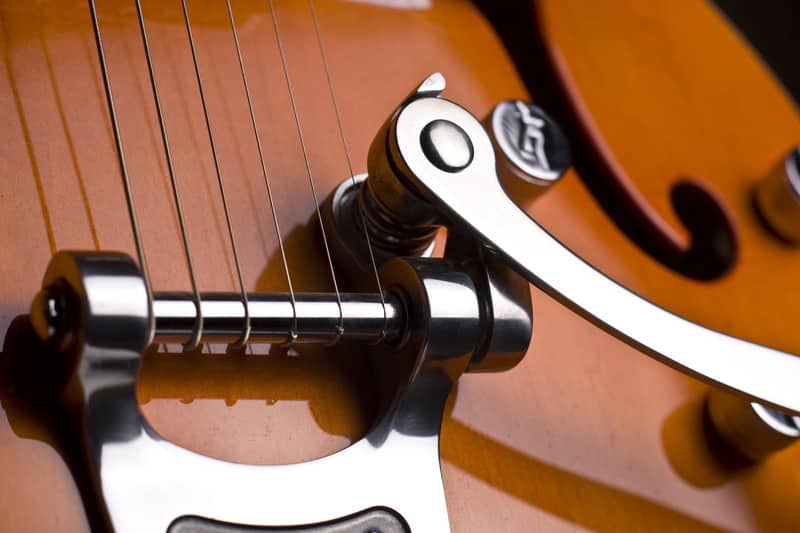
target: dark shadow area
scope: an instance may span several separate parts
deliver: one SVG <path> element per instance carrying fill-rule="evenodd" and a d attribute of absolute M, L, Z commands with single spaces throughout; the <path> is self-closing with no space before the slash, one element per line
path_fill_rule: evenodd
<path fill-rule="evenodd" d="M 42 442 L 50 446 L 60 455 L 73 477 L 78 488 L 87 518 L 93 532 L 111 531 L 105 512 L 99 502 L 88 455 L 82 420 L 81 390 L 77 380 L 72 377 L 72 366 L 64 355 L 56 352 L 39 340 L 32 328 L 27 314 L 13 319 L 6 334 L 0 359 L 0 403 L 6 414 L 11 428 L 18 437 Z"/>
<path fill-rule="evenodd" d="M 3 350 L 0 354 L 0 403 L 6 412 L 10 424 L 15 433 L 22 438 L 38 440 L 47 443 L 57 449 L 58 437 L 63 429 L 58 404 L 68 378 L 66 369 L 56 370 L 57 359 L 50 349 L 41 343 L 33 330 L 27 315 L 20 315 L 12 321 L 6 333 Z"/>
<path fill-rule="evenodd" d="M 673 411 L 662 424 L 662 443 L 665 454 L 675 472 L 685 481 L 698 488 L 712 488 L 720 486 L 737 477 L 741 477 L 752 466 L 752 462 L 745 458 L 724 441 L 714 427 L 706 408 L 706 395 L 702 394 Z"/>
<path fill-rule="evenodd" d="M 713 2 L 730 20 L 746 38 L 769 66 L 793 98 L 796 104 L 800 105 L 800 70 L 798 66 L 797 52 L 800 48 L 800 4 L 795 0 L 714 0 Z"/>
<path fill-rule="evenodd" d="M 704 280 L 713 280 L 725 274 L 733 265 L 738 255 L 738 242 L 734 228 L 720 201 L 699 182 L 683 180 L 676 183 L 670 191 L 670 198 L 676 214 L 683 224 L 690 231 L 691 239 L 688 250 L 673 257 L 674 264 L 673 269 L 695 279 Z"/>

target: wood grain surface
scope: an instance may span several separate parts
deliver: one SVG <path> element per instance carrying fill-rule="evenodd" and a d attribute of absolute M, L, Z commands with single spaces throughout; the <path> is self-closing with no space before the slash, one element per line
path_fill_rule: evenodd
<path fill-rule="evenodd" d="M 454 531 L 784 531 L 800 529 L 797 448 L 787 450 L 752 468 L 729 464 L 708 439 L 700 416 L 704 387 L 618 343 L 534 289 L 535 333 L 530 353 L 516 369 L 499 375 L 465 375 L 452 399 L 442 434 L 443 475 Z M 741 251 L 736 267 L 724 277 L 708 284 L 678 276 L 647 256 L 618 230 L 573 171 L 529 209 L 549 230 L 605 272 L 662 305 L 713 328 L 798 353 L 796 288 L 800 253 L 775 242 L 752 217 L 746 197 L 750 186 L 800 136 L 797 115 L 773 80 L 722 19 L 704 4 L 689 2 L 541 2 L 550 36 L 611 150 L 665 222 L 675 222 L 663 196 L 665 184 L 680 172 L 703 178 L 719 194 L 734 218 Z M 33 348 L 7 331 L 15 317 L 25 314 L 52 252 L 62 249 L 134 250 L 85 1 L 0 3 L 0 110 L 0 332 L 6 333 L 0 369 L 0 531 L 87 531 L 88 524 L 71 467 L 75 450 L 60 430 L 62 414 L 30 394 L 9 369 L 36 357 Z M 244 463 L 287 463 L 328 455 L 363 435 L 376 415 L 367 347 L 258 349 L 252 354 L 222 354 L 213 346 L 193 354 L 179 354 L 174 346 L 158 346 L 145 356 L 138 392 L 145 416 L 163 436 L 197 452 Z M 451 0 L 409 3 L 406 9 L 357 2 L 315 1 L 355 173 L 365 171 L 367 148 L 378 128 L 411 87 L 435 70 L 449 80 L 446 95 L 482 117 L 502 98 L 526 98 L 527 92 L 491 27 L 470 4 Z M 252 290 L 286 290 L 276 238 L 223 2 L 189 2 L 246 284 Z M 235 272 L 178 1 L 143 2 L 200 286 L 204 290 L 236 290 Z M 133 1 L 99 0 L 98 6 L 153 286 L 157 290 L 185 290 L 189 287 Z M 233 0 L 291 276 L 297 290 L 328 290 L 332 285 L 317 230 L 316 215 L 268 11 L 263 0 Z M 306 1 L 276 0 L 275 6 L 315 183 L 322 197 L 349 174 Z M 674 111 L 677 105 L 702 119 L 691 123 Z"/>

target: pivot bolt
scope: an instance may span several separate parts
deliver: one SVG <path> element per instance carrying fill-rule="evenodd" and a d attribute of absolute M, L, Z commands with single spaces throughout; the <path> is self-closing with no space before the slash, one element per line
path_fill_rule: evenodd
<path fill-rule="evenodd" d="M 525 186 L 525 196 L 538 196 L 559 180 L 570 166 L 570 148 L 567 138 L 557 123 L 539 107 L 521 100 L 507 100 L 498 104 L 484 120 L 484 126 L 492 139 L 498 159 L 497 168 L 500 179 L 506 188 L 516 189 L 520 183 Z"/>
<path fill-rule="evenodd" d="M 471 163 L 474 153 L 472 144 L 468 136 L 461 127 L 447 120 L 438 119 L 431 122 L 425 126 L 421 133 L 420 141 L 424 153 L 431 163 L 441 170 L 453 173 L 463 170 Z"/>
<path fill-rule="evenodd" d="M 800 245 L 800 147 L 795 149 L 782 159 L 764 180 L 760 182 L 755 191 L 755 203 L 763 222 L 774 232 L 785 241 L 796 246 Z"/>
<path fill-rule="evenodd" d="M 754 462 L 760 462 L 770 455 L 800 440 L 800 417 L 787 414 L 776 409 L 747 400 L 719 389 L 713 389 L 708 396 L 706 408 L 719 435 L 731 446 L 745 457 Z"/>

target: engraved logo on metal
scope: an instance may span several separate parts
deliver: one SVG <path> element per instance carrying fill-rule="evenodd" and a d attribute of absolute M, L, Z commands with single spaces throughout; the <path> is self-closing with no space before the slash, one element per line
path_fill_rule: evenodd
<path fill-rule="evenodd" d="M 495 139 L 506 157 L 524 173 L 537 180 L 553 181 L 562 175 L 569 165 L 569 148 L 566 138 L 556 123 L 538 107 L 519 100 L 502 102 L 496 109 L 493 118 L 493 126 Z"/>

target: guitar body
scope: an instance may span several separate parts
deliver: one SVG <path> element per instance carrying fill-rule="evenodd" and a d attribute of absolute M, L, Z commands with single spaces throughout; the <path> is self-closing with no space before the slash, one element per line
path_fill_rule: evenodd
<path fill-rule="evenodd" d="M 626 234 L 593 193 L 589 172 L 571 172 L 527 210 L 549 231 L 604 272 L 666 308 L 721 331 L 798 354 L 800 341 L 794 325 L 800 303 L 792 297 L 800 253 L 773 239 L 753 216 L 747 191 L 800 137 L 800 119 L 779 86 L 723 19 L 704 4 L 681 3 L 680 9 L 558 1 L 540 2 L 538 25 L 585 116 L 594 121 L 596 138 L 626 173 L 641 209 L 671 231 L 675 250 L 689 245 L 666 199 L 674 177 L 694 177 L 716 196 L 735 232 L 737 260 L 713 280 L 695 280 L 653 257 Z M 702 416 L 706 387 L 646 357 L 579 317 L 534 288 L 534 339 L 527 357 L 509 373 L 463 375 L 446 413 L 441 442 L 442 472 L 453 531 L 617 531 L 798 530 L 800 451 L 794 446 L 752 467 L 730 459 Z M 0 107 L 4 121 L 0 133 L 0 329 L 5 335 L 0 372 L 0 531 L 88 531 L 95 518 L 86 510 L 87 483 L 78 446 L 70 439 L 68 415 L 37 375 L 47 375 L 24 319 L 52 253 L 64 249 L 135 251 L 86 1 L 0 3 Z M 288 464 L 329 455 L 362 437 L 376 419 L 379 393 L 369 367 L 370 347 L 345 345 L 333 347 L 252 347 L 241 353 L 210 345 L 195 353 L 181 353 L 181 345 L 158 345 L 145 354 L 137 391 L 144 415 L 161 436 L 198 453 L 241 463 Z M 276 230 L 263 179 L 224 2 L 189 2 L 219 159 L 246 286 L 259 292 L 287 290 L 279 246 L 283 242 L 295 291 L 333 290 L 312 193 L 267 2 L 238 0 L 233 3 L 275 204 Z M 472 4 L 451 1 L 409 2 L 405 8 L 322 0 L 314 3 L 354 173 L 365 172 L 369 145 L 385 118 L 410 88 L 434 70 L 447 75 L 448 95 L 481 117 L 501 100 L 529 95 L 493 28 Z M 205 291 L 236 291 L 238 284 L 179 1 L 143 3 L 199 286 Z M 103 0 L 98 11 L 153 289 L 189 290 L 189 280 L 133 1 Z M 276 14 L 316 192 L 320 200 L 350 174 L 307 1 L 276 0 Z M 717 86 L 723 73 L 738 73 L 738 92 Z M 715 47 L 705 57 L 692 42 Z"/>

